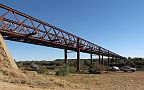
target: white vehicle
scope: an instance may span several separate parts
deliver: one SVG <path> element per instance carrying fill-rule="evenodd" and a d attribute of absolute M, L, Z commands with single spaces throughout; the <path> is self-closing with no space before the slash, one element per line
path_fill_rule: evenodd
<path fill-rule="evenodd" d="M 134 72 L 136 71 L 136 68 L 133 68 L 129 66 L 125 66 L 121 68 L 122 71 L 127 72 L 129 71 Z"/>
<path fill-rule="evenodd" d="M 111 69 L 111 71 L 119 71 L 120 70 L 119 67 L 115 66 L 112 66 Z"/>

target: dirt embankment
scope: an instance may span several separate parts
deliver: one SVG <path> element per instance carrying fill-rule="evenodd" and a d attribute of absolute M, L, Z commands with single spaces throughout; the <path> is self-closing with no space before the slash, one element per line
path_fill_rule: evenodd
<path fill-rule="evenodd" d="M 111 72 L 94 75 L 95 74 L 74 74 L 64 77 L 60 77 L 53 75 L 40 75 L 35 72 L 24 71 L 18 70 L 13 70 L 6 68 L 1 68 L 0 71 L 0 90 L 53 90 L 71 90 L 75 89 L 80 90 L 102 90 L 144 90 L 144 72 L 125 73 L 123 72 Z"/>

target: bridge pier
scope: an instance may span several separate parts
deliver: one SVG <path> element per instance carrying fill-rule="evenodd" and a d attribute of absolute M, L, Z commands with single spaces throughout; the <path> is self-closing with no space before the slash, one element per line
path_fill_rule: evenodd
<path fill-rule="evenodd" d="M 93 64 L 92 52 L 90 55 L 90 62 L 92 66 Z"/>
<path fill-rule="evenodd" d="M 65 61 L 66 66 L 68 66 L 68 62 L 67 53 L 67 49 L 64 49 L 64 53 Z"/>
<path fill-rule="evenodd" d="M 108 55 L 108 66 L 110 66 L 110 59 Z"/>
<path fill-rule="evenodd" d="M 113 62 L 115 59 L 114 55 L 112 58 Z"/>
<path fill-rule="evenodd" d="M 102 56 L 101 64 L 104 64 L 103 55 Z"/>
<path fill-rule="evenodd" d="M 99 64 L 101 64 L 101 57 L 99 53 Z"/>
<path fill-rule="evenodd" d="M 110 61 L 109 54 L 109 50 L 108 52 L 108 66 L 110 66 Z"/>
<path fill-rule="evenodd" d="M 78 48 L 77 53 L 77 71 L 80 71 L 80 48 Z"/>
<path fill-rule="evenodd" d="M 99 46 L 99 55 L 98 53 L 99 57 L 99 64 L 101 64 L 101 58 L 100 54 L 101 48 Z"/>

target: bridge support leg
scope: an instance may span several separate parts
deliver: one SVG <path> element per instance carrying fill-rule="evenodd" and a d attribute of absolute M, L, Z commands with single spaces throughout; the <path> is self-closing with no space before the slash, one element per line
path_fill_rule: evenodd
<path fill-rule="evenodd" d="M 67 49 L 65 49 L 64 51 L 65 63 L 67 67 L 68 64 L 67 53 Z"/>
<path fill-rule="evenodd" d="M 99 53 L 99 64 L 101 64 L 101 57 Z"/>
<path fill-rule="evenodd" d="M 102 54 L 102 59 L 101 64 L 104 64 L 103 56 Z"/>
<path fill-rule="evenodd" d="M 90 62 L 92 66 L 93 64 L 92 52 L 90 55 L 91 62 Z"/>
<path fill-rule="evenodd" d="M 108 54 L 108 66 L 110 66 L 110 59 Z"/>
<path fill-rule="evenodd" d="M 80 71 L 80 48 L 78 48 L 77 53 L 77 71 Z"/>
<path fill-rule="evenodd" d="M 114 62 L 115 59 L 113 55 L 112 59 Z"/>
<path fill-rule="evenodd" d="M 109 54 L 109 50 L 108 53 L 108 61 L 107 66 L 110 66 L 110 61 Z"/>

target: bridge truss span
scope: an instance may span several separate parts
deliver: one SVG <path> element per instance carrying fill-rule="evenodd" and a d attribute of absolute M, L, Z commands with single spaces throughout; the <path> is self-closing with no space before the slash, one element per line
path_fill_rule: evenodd
<path fill-rule="evenodd" d="M 0 4 L 0 32 L 2 35 L 4 39 L 9 40 L 20 42 L 28 43 L 33 44 L 50 47 L 58 48 L 68 50 L 79 51 L 81 52 L 94 54 L 111 57 L 117 58 L 121 58 L 123 57 L 111 51 L 97 45 L 79 37 L 65 31 L 61 29 L 47 23 L 43 21 L 37 19 L 29 15 L 28 15 L 16 10 L 2 4 Z"/>

